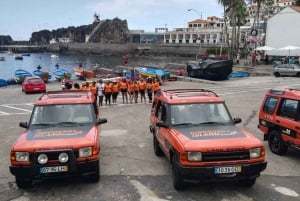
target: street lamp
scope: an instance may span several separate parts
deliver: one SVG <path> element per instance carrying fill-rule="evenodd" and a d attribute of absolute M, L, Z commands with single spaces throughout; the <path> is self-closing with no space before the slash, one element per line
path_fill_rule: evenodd
<path fill-rule="evenodd" d="M 201 14 L 198 10 L 194 9 L 189 9 L 186 11 L 193 11 L 197 13 L 200 17 L 201 21 L 202 19 L 202 11 Z"/>

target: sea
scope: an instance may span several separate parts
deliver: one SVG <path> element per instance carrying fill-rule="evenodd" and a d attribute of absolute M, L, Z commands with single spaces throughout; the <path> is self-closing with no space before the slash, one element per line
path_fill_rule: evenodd
<path fill-rule="evenodd" d="M 4 52 L 0 53 L 0 57 L 4 57 L 6 61 L 0 61 L 0 79 L 8 80 L 15 77 L 14 73 L 18 69 L 23 69 L 28 71 L 32 73 L 39 65 L 42 67 L 41 71 L 47 71 L 51 74 L 54 69 L 56 69 L 55 65 L 59 65 L 59 68 L 63 68 L 71 73 L 72 73 L 72 78 L 76 77 L 72 68 L 77 67 L 81 64 L 84 68 L 91 71 L 96 64 L 101 67 L 106 68 L 112 69 L 116 66 L 120 65 L 124 65 L 124 60 L 123 62 L 122 56 L 104 55 L 94 55 L 72 54 L 63 54 L 41 53 L 32 53 L 28 56 L 23 56 L 23 60 L 15 60 L 14 55 Z M 188 58 L 170 57 L 155 57 L 147 56 L 143 57 L 135 56 L 129 56 L 128 65 L 131 66 L 149 66 L 164 67 L 168 63 L 185 63 Z M 55 80 L 54 76 L 51 77 Z"/>

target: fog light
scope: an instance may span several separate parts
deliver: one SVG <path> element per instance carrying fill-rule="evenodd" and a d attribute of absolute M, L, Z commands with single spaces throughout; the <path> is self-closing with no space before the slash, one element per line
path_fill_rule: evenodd
<path fill-rule="evenodd" d="M 67 162 L 69 158 L 67 153 L 60 153 L 59 156 L 59 160 L 62 164 L 63 163 Z"/>
<path fill-rule="evenodd" d="M 37 159 L 39 164 L 46 164 L 48 162 L 48 158 L 46 154 L 40 154 Z"/>

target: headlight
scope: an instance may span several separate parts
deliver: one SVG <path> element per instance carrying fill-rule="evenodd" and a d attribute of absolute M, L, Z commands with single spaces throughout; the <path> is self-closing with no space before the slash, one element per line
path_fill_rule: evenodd
<path fill-rule="evenodd" d="M 250 158 L 259 158 L 261 155 L 261 148 L 253 148 L 255 149 L 251 149 L 249 150 L 250 154 Z"/>
<path fill-rule="evenodd" d="M 188 151 L 187 156 L 188 161 L 202 161 L 202 153 L 200 152 L 189 152 Z"/>
<path fill-rule="evenodd" d="M 48 162 L 48 158 L 46 154 L 40 154 L 37 159 L 38 163 L 41 164 L 46 164 Z"/>
<path fill-rule="evenodd" d="M 16 161 L 22 162 L 26 162 L 29 161 L 29 153 L 27 152 L 17 152 L 15 153 Z"/>
<path fill-rule="evenodd" d="M 68 161 L 69 157 L 67 153 L 60 153 L 59 156 L 59 161 L 62 163 L 64 163 Z"/>
<path fill-rule="evenodd" d="M 79 157 L 87 157 L 92 155 L 92 147 L 86 147 L 84 148 L 80 148 L 79 151 Z"/>

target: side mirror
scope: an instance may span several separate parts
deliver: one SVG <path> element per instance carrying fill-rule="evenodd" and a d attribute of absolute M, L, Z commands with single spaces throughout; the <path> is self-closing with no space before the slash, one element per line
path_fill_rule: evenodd
<path fill-rule="evenodd" d="M 107 123 L 107 119 L 105 118 L 101 118 L 103 119 L 98 119 L 97 121 L 97 125 L 98 125 L 102 124 Z"/>
<path fill-rule="evenodd" d="M 234 118 L 233 120 L 234 124 L 241 123 L 242 122 L 241 118 Z"/>
<path fill-rule="evenodd" d="M 157 123 L 156 121 L 156 126 L 166 128 L 168 128 L 167 124 L 162 121 L 158 121 Z"/>
<path fill-rule="evenodd" d="M 20 122 L 19 125 L 20 127 L 25 128 L 27 129 L 28 127 L 28 123 L 26 122 Z"/>

